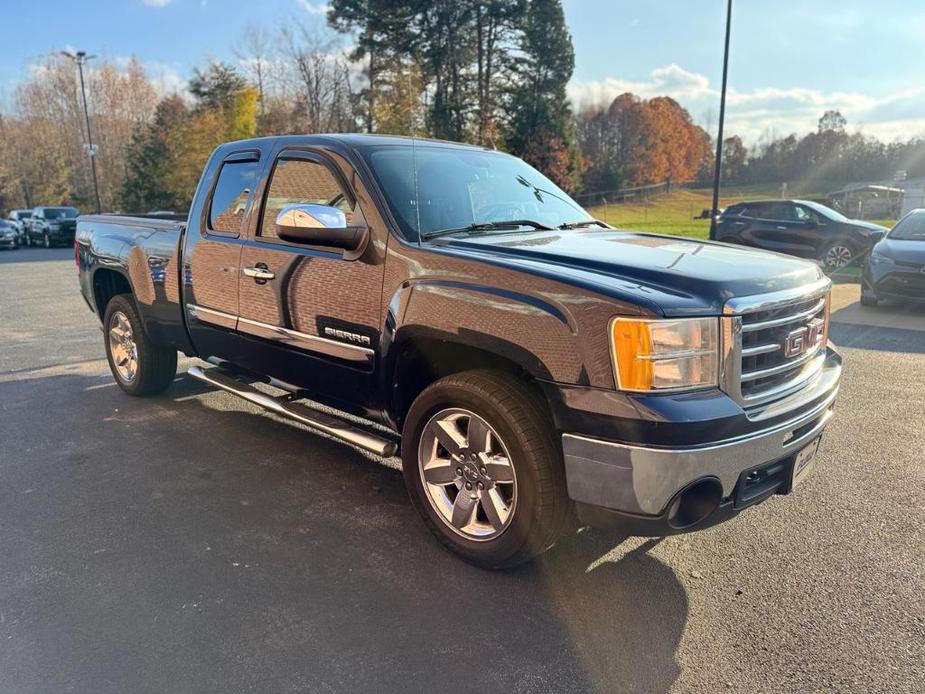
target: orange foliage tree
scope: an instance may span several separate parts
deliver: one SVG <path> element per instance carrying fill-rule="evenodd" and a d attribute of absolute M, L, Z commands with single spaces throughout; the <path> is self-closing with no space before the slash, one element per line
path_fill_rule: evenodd
<path fill-rule="evenodd" d="M 581 114 L 578 125 L 579 142 L 587 165 L 586 188 L 593 188 L 597 182 L 602 188 L 665 182 L 680 183 L 694 180 L 712 159 L 710 139 L 707 133 L 693 122 L 688 112 L 670 97 L 656 97 L 648 100 L 626 93 L 615 98 L 607 108 L 590 109 Z"/>

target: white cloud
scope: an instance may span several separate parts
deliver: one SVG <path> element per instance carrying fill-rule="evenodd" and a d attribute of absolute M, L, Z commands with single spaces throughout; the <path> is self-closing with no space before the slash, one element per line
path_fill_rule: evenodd
<path fill-rule="evenodd" d="M 301 7 L 310 14 L 315 15 L 326 15 L 329 9 L 329 5 L 324 3 L 313 3 L 308 0 L 297 0 L 300 7 Z"/>
<path fill-rule="evenodd" d="M 174 0 L 143 0 L 144 4 L 153 7 L 158 7 L 156 8 L 164 7 L 171 3 Z"/>
<path fill-rule="evenodd" d="M 726 134 L 739 134 L 748 143 L 754 144 L 767 130 L 782 134 L 794 132 L 802 134 L 816 128 L 818 119 L 827 109 L 838 109 L 847 118 L 850 130 L 858 130 L 886 141 L 897 138 L 906 139 L 925 132 L 925 88 L 918 87 L 878 97 L 858 92 L 827 92 L 799 87 L 761 87 L 743 91 L 730 88 L 727 94 Z M 675 63 L 653 70 L 647 80 L 635 81 L 612 78 L 588 82 L 574 82 L 568 85 L 568 96 L 578 109 L 607 104 L 621 93 L 630 92 L 644 98 L 670 96 L 686 107 L 695 119 L 702 121 L 701 114 L 710 113 L 709 123 L 700 123 L 709 129 L 715 129 L 715 119 L 719 106 L 719 90 L 711 85 L 706 76 L 685 69 Z"/>

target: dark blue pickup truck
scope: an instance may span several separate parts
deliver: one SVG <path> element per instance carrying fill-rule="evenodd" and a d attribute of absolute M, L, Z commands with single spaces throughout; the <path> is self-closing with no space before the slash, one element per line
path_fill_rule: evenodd
<path fill-rule="evenodd" d="M 187 220 L 99 215 L 79 218 L 75 250 L 83 296 L 103 322 L 105 349 L 116 381 L 130 395 L 147 395 L 164 391 L 175 377 L 178 351 L 204 360 L 188 375 L 379 456 L 400 454 L 410 499 L 438 540 L 471 562 L 491 568 L 514 566 L 551 547 L 568 522 L 619 526 L 633 534 L 662 535 L 708 527 L 776 494 L 786 494 L 806 476 L 837 397 L 842 360 L 828 341 L 829 281 L 813 262 L 715 243 L 616 230 L 594 219 L 548 179 L 518 159 L 496 151 L 444 142 L 361 135 L 318 135 L 256 139 L 221 145 L 207 162 Z"/>

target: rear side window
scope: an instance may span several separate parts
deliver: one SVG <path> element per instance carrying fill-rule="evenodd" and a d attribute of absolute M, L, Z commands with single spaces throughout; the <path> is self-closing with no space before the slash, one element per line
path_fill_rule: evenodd
<path fill-rule="evenodd" d="M 750 218 L 760 218 L 761 214 L 760 209 L 760 205 L 755 203 L 742 204 L 737 212 L 739 216 Z"/>
<path fill-rule="evenodd" d="M 275 223 L 276 217 L 283 208 L 289 205 L 301 203 L 311 203 L 335 207 L 344 212 L 348 225 L 353 225 L 354 202 L 351 196 L 345 193 L 333 172 L 325 165 L 319 162 L 301 159 L 279 159 L 275 167 L 269 185 L 263 212 L 260 234 L 263 238 L 278 239 Z"/>
<path fill-rule="evenodd" d="M 228 233 L 240 233 L 244 217 L 256 184 L 258 163 L 253 161 L 226 161 L 222 166 L 212 197 L 209 216 L 209 226 L 211 230 Z"/>

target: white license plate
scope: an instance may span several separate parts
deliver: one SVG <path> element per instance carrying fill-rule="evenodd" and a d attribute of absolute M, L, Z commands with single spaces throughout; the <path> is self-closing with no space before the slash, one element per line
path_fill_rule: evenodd
<path fill-rule="evenodd" d="M 813 463 L 821 441 L 821 436 L 819 436 L 797 453 L 795 457 L 792 470 L 791 485 L 791 491 L 801 482 L 808 477 L 810 472 L 813 467 Z"/>

